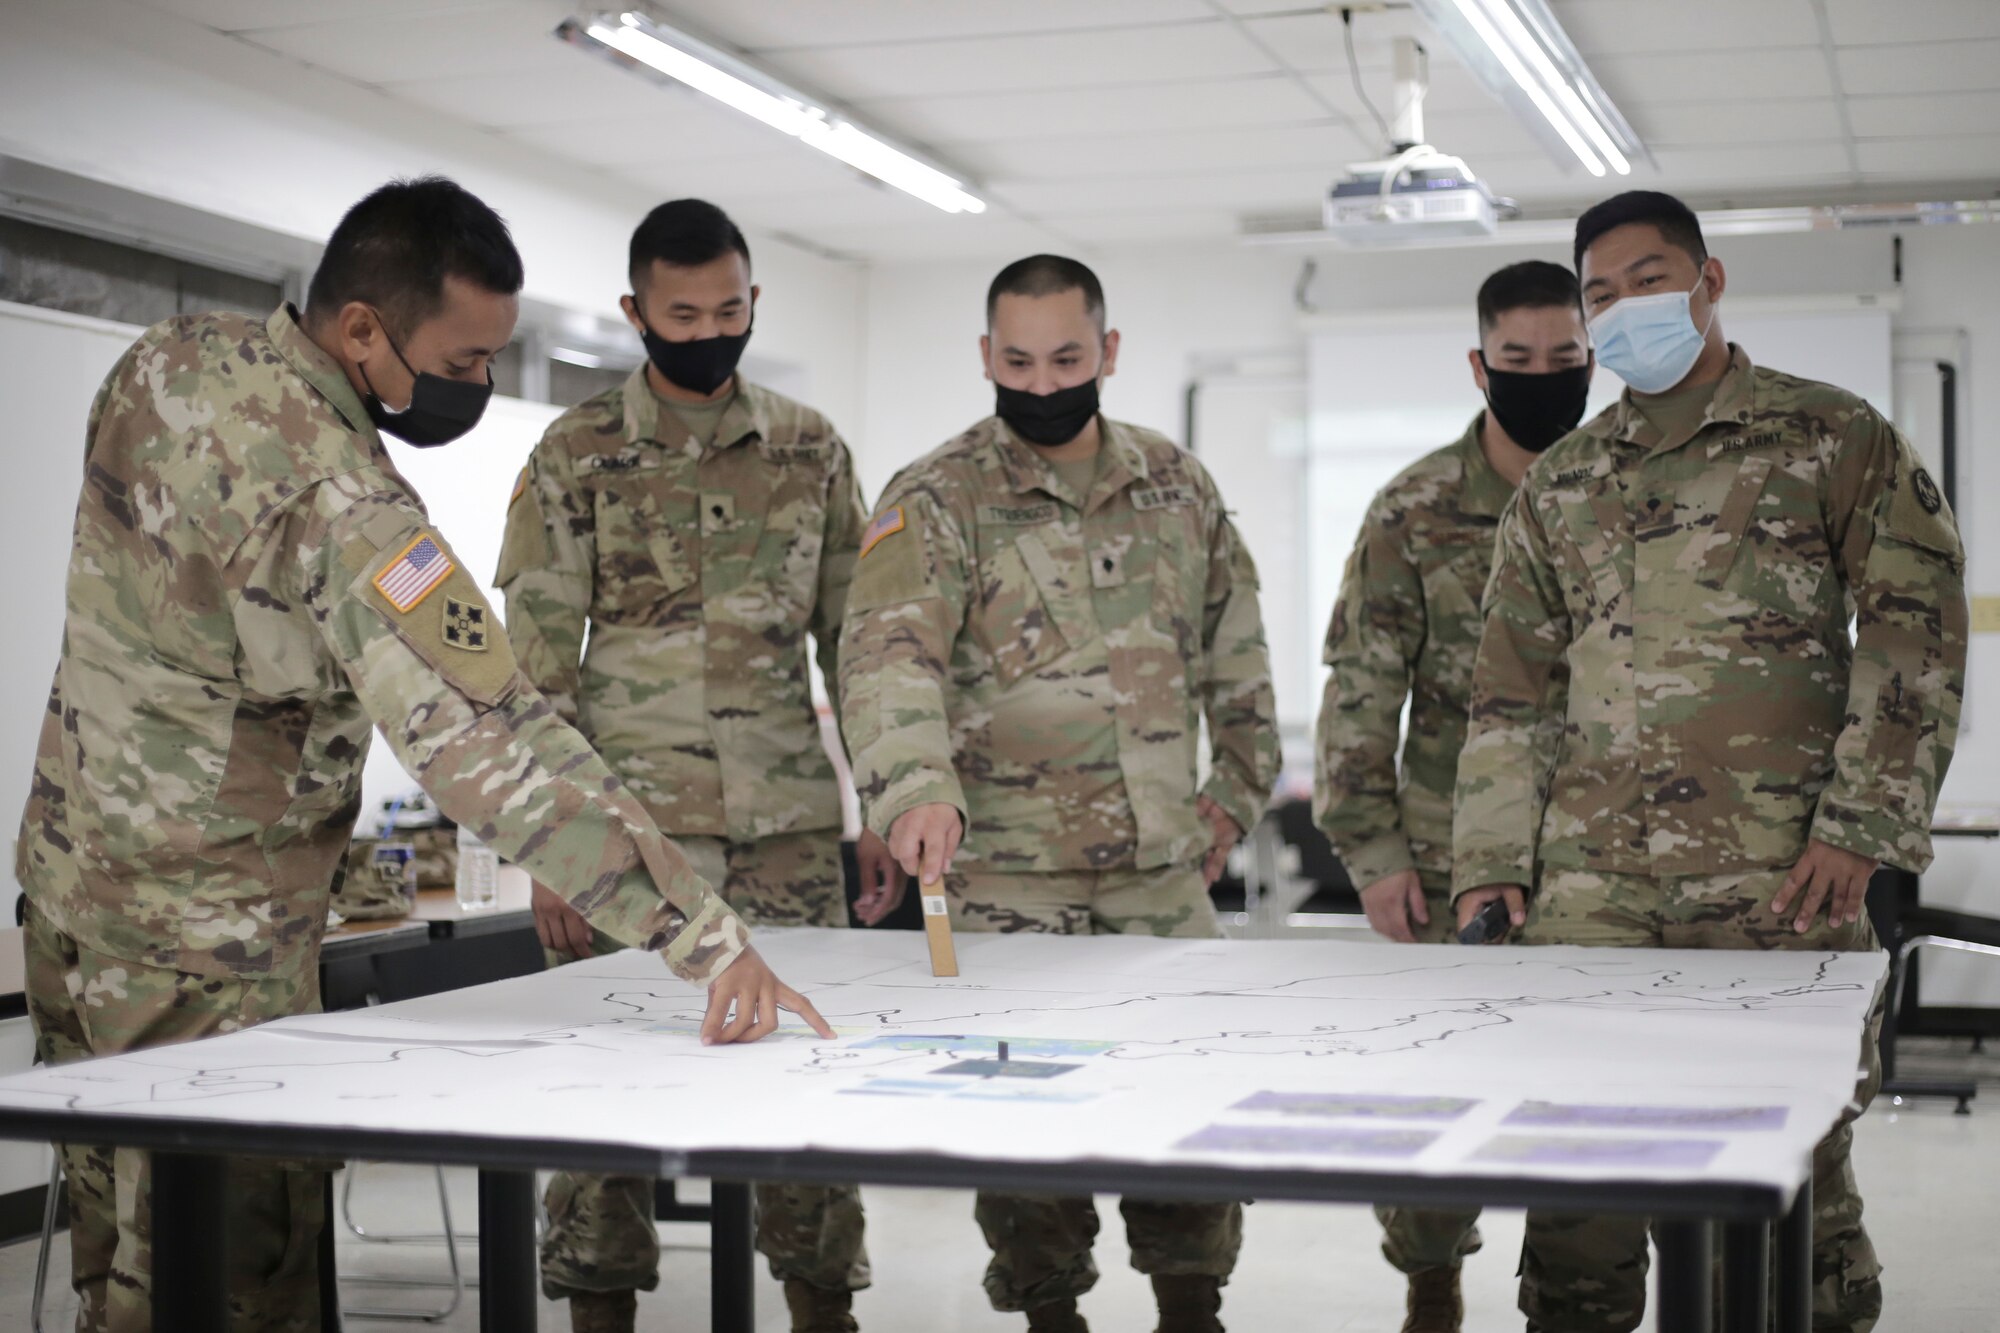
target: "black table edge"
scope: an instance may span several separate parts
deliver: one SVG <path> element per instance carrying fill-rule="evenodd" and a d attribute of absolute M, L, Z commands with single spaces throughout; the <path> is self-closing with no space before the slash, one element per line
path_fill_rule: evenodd
<path fill-rule="evenodd" d="M 1744 1182 L 1570 1181 L 1527 1177 L 1403 1175 L 1106 1161 L 1102 1159 L 1023 1162 L 912 1152 L 701 1150 L 683 1153 L 588 1141 L 519 1139 L 337 1127 L 291 1127 L 57 1110 L 0 1108 L 0 1139 L 107 1143 L 157 1151 L 235 1156 L 344 1157 L 517 1171 L 552 1168 L 653 1177 L 848 1183 L 896 1187 L 995 1189 L 1031 1194 L 1101 1192 L 1170 1200 L 1268 1200 L 1414 1206 L 1483 1206 L 1736 1220 L 1780 1219 L 1791 1203 L 1785 1190 Z"/>

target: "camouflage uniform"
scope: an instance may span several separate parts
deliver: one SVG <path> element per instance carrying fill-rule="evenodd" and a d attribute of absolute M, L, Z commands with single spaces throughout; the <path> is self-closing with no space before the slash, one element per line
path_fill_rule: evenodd
<path fill-rule="evenodd" d="M 308 339 L 287 307 L 262 320 L 223 314 L 175 318 L 148 331 L 115 366 L 93 405 L 67 593 L 65 634 L 20 837 L 16 870 L 31 903 L 31 998 L 41 1056 L 50 1062 L 194 1037 L 314 1007 L 319 940 L 358 809 L 362 767 L 374 721 L 441 808 L 544 882 L 562 887 L 598 930 L 663 953 L 675 973 L 707 982 L 747 947 L 746 931 L 587 746 L 519 672 L 504 632 L 390 460 L 340 366 Z M 144 1154 L 70 1147 L 73 1266 L 84 1329 L 149 1326 Z M 232 1235 L 270 1259 L 275 1236 L 297 1242 L 232 1292 L 246 1328 L 318 1324 L 311 1237 L 318 1232 L 318 1178 L 253 1169 L 231 1191 Z"/>
<path fill-rule="evenodd" d="M 841 620 L 865 514 L 846 445 L 814 410 L 742 380 L 707 445 L 649 388 L 643 365 L 625 383 L 566 412 L 548 427 L 513 493 L 496 581 L 507 595 L 508 628 L 527 674 L 586 736 L 728 902 L 753 923 L 846 926 L 839 790 L 811 699 L 806 643 L 812 635 L 823 674 L 832 682 Z M 552 1221 L 542 1249 L 543 1289 L 554 1300 L 578 1291 L 652 1290 L 659 1281 L 652 1180 L 563 1173 L 551 1180 L 546 1200 Z M 858 1190 L 778 1184 L 758 1186 L 759 1242 L 777 1278 L 854 1291 L 870 1284 Z"/>
<path fill-rule="evenodd" d="M 850 601 L 841 662 L 843 719 L 869 827 L 884 835 L 903 812 L 937 801 L 958 808 L 968 831 L 946 886 L 956 926 L 976 930 L 1121 931 L 1210 937 L 1218 932 L 1198 865 L 1212 834 L 1195 810 L 1199 790 L 1247 829 L 1258 820 L 1276 775 L 1278 748 L 1268 662 L 1257 605 L 1255 570 L 1206 470 L 1161 435 L 1102 419 L 1104 460 L 1089 495 L 1079 495 L 994 417 L 904 471 L 889 485 L 864 542 Z M 1089 1201 L 980 1196 L 976 1212 L 995 1253 L 985 1284 L 996 1309 L 1017 1310 L 1078 1296 L 1096 1281 L 1089 1249 L 1097 1221 Z M 1237 1205 L 1124 1204 L 1135 1267 L 1150 1274 L 1229 1274 L 1241 1236 Z M 1198 734 L 1205 715 L 1212 740 L 1213 770 L 1197 789 Z"/>
<path fill-rule="evenodd" d="M 1323 659 L 1330 669 L 1318 721 L 1315 816 L 1358 888 L 1415 869 L 1424 890 L 1430 921 L 1409 926 L 1422 944 L 1454 941 L 1455 923 L 1450 905 L 1451 809 L 1479 631 L 1479 601 L 1491 570 L 1494 531 L 1513 490 L 1487 460 L 1479 441 L 1483 412 L 1456 442 L 1419 460 L 1387 485 L 1369 507 L 1330 620 Z M 1464 1256 L 1479 1249 L 1478 1209 L 1428 1210 L 1379 1205 L 1386 1258 L 1403 1273 L 1458 1267 Z M 1398 767 L 1397 748 L 1406 698 L 1411 712 Z"/>
<path fill-rule="evenodd" d="M 1798 935 L 1769 913 L 1768 900 L 1811 838 L 1915 871 L 1930 862 L 1929 821 L 1956 735 L 1968 630 L 1961 544 L 1944 499 L 1901 435 L 1853 394 L 1757 367 L 1736 347 L 1693 439 L 1669 448 L 1627 397 L 1554 446 L 1531 469 L 1500 530 L 1457 792 L 1454 889 L 1542 880 L 1523 937 L 1526 942 L 1733 948 L 1876 948 L 1868 922 Z M 1631 1329 L 1643 1303 L 1644 1253 L 1634 1224 L 1530 1217 L 1521 1305 L 1537 1328 Z M 1844 1124 L 1817 1151 L 1815 1328 L 1866 1331 L 1881 1307 L 1877 1265 L 1861 1222 Z"/>

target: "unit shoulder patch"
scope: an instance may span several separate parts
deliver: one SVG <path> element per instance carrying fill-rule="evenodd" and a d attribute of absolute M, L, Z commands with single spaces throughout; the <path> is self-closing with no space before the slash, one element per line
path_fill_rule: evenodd
<path fill-rule="evenodd" d="M 1911 482 L 1913 492 L 1918 502 L 1927 514 L 1937 515 L 1943 507 L 1943 498 L 1940 490 L 1925 468 L 1918 468 L 1912 473 Z"/>
<path fill-rule="evenodd" d="M 442 605 L 441 635 L 445 646 L 469 652 L 485 652 L 489 645 L 488 609 L 482 605 L 447 596 Z"/>

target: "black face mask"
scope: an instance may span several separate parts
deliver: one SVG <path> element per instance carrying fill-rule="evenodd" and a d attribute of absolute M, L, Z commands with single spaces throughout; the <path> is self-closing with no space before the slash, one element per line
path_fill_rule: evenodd
<path fill-rule="evenodd" d="M 1539 374 L 1496 370 L 1480 354 L 1487 378 L 1487 402 L 1499 426 L 1520 448 L 1538 455 L 1575 428 L 1584 415 L 1591 371 L 1589 365 Z"/>
<path fill-rule="evenodd" d="M 666 340 L 647 326 L 642 326 L 642 340 L 649 359 L 662 376 L 677 387 L 706 396 L 718 391 L 733 375 L 754 329 L 754 321 L 743 333 L 676 342 Z"/>
<path fill-rule="evenodd" d="M 996 412 L 1015 433 L 1030 444 L 1051 448 L 1067 444 L 1081 434 L 1099 410 L 1098 382 L 1095 378 L 1081 384 L 1046 394 L 1037 394 L 996 385 Z"/>
<path fill-rule="evenodd" d="M 398 412 L 385 407 L 369 380 L 364 366 L 359 368 L 369 391 L 363 395 L 363 406 L 378 429 L 418 447 L 431 447 L 452 442 L 470 431 L 481 418 L 494 388 L 490 366 L 485 384 L 472 384 L 424 372 L 416 372 L 385 332 L 384 337 L 399 360 L 413 375 L 414 383 L 409 406 Z"/>

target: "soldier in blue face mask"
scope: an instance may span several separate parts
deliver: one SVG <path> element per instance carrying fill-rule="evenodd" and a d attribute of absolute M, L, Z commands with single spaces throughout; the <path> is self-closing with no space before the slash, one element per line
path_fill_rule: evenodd
<path fill-rule="evenodd" d="M 1633 191 L 1592 207 L 1576 223 L 1576 263 L 1599 364 L 1629 386 L 1621 400 L 1548 448 L 1500 521 L 1454 796 L 1452 866 L 1459 924 L 1496 899 L 1507 901 L 1517 943 L 1670 948 L 1860 950 L 1878 947 L 1863 906 L 1867 883 L 1880 862 L 1920 872 L 1931 859 L 1929 824 L 1955 741 L 1967 648 L 1963 551 L 1946 498 L 1897 429 L 1857 395 L 1759 365 L 1722 335 L 1723 264 L 1707 254 L 1697 217 L 1671 195 Z M 1532 1332 L 1627 1333 L 1642 1320 L 1647 1258 L 1643 1220 L 1528 1213 L 1520 1301 Z M 1851 1162 L 1849 1121 L 1871 1098 L 1880 1078 L 1872 1030 L 1856 1052 L 1866 1071 L 1851 1111 L 1813 1154 L 1813 1328 L 1821 1333 L 1867 1333 L 1881 1313 L 1882 1290 Z"/>

